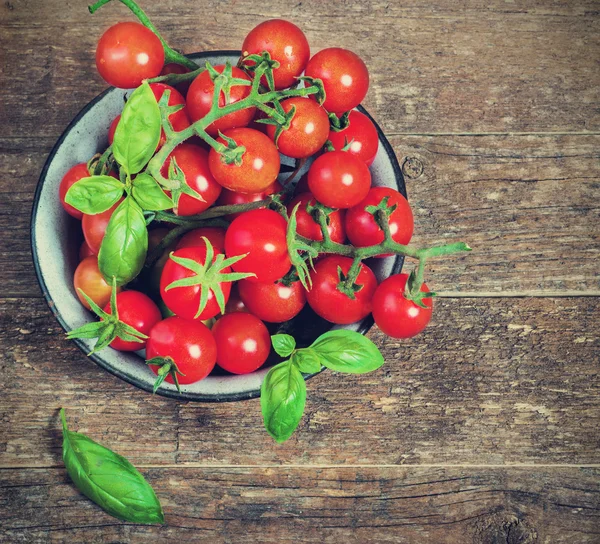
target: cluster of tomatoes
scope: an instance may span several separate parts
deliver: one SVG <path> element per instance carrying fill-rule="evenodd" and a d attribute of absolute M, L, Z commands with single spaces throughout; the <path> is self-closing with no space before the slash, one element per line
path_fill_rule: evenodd
<path fill-rule="evenodd" d="M 353 259 L 335 254 L 320 255 L 310 273 L 312 286 L 309 290 L 298 281 L 282 281 L 292 268 L 286 238 L 288 223 L 282 214 L 264 207 L 231 215 L 228 228 L 204 227 L 187 232 L 155 263 L 143 292 L 131 289 L 120 291 L 116 297 L 119 319 L 149 338 L 142 344 L 117 338 L 110 345 L 117 350 L 138 350 L 146 346 L 146 358 L 169 357 L 178 365 L 180 383 L 191 383 L 206 377 L 216 364 L 229 372 L 241 374 L 255 371 L 265 363 L 270 351 L 270 335 L 264 323 L 281 323 L 292 319 L 308 304 L 315 313 L 334 324 L 350 324 L 372 314 L 383 332 L 395 337 L 410 337 L 424 329 L 431 315 L 431 298 L 421 307 L 405 297 L 406 274 L 393 275 L 379 285 L 369 265 L 361 262 L 351 298 L 337 287 L 350 271 Z M 301 178 L 287 207 L 289 215 L 296 207 L 297 233 L 310 240 L 323 241 L 323 232 L 312 211 L 318 203 L 326 207 L 328 233 L 333 242 L 361 247 L 383 243 L 384 232 L 368 209 L 387 199 L 389 229 L 394 241 L 407 245 L 413 233 L 413 217 L 406 198 L 394 189 L 372 186 L 370 169 L 378 150 L 378 133 L 370 118 L 355 109 L 366 95 L 370 78 L 365 64 L 354 52 L 339 48 L 328 48 L 310 56 L 309 44 L 301 29 L 284 20 L 269 20 L 257 26 L 245 37 L 239 67 L 213 66 L 217 74 L 231 68 L 231 77 L 252 81 L 252 56 L 268 52 L 279 65 L 272 71 L 275 90 L 295 87 L 301 74 L 322 81 L 326 96 L 322 105 L 313 97 L 293 97 L 280 101 L 284 113 L 296 110 L 288 127 L 278 131 L 275 125 L 257 123 L 266 114 L 253 106 L 221 117 L 205 130 L 223 144 L 230 139 L 246 149 L 241 163 L 225 163 L 218 152 L 196 137 L 177 146 L 164 164 L 164 177 L 173 158 L 189 186 L 202 196 L 203 201 L 184 193 L 173 212 L 180 216 L 198 215 L 212 206 L 256 202 L 282 190 L 277 180 L 280 169 L 280 154 L 296 159 L 314 159 L 306 175 Z M 99 73 L 109 84 L 122 88 L 136 88 L 143 80 L 170 73 L 186 73 L 187 67 L 165 63 L 163 45 L 153 32 L 138 23 L 120 23 L 108 29 L 99 41 L 96 57 Z M 64 210 L 81 221 L 84 239 L 73 285 L 110 313 L 111 286 L 99 272 L 97 257 L 109 219 L 117 205 L 97 215 L 85 215 L 63 201 L 69 187 L 89 174 L 86 164 L 76 165 L 66 174 L 59 187 Z M 215 85 L 208 69 L 191 81 L 175 88 L 160 82 L 149 84 L 158 102 L 166 90 L 170 91 L 169 106 L 185 106 L 170 115 L 170 122 L 177 132 L 204 117 L 211 108 Z M 172 283 L 195 274 L 181 259 L 205 265 L 208 256 L 207 239 L 214 250 L 213 262 L 220 253 L 228 257 L 247 255 L 230 266 L 235 271 L 252 275 L 236 282 L 223 281 L 220 285 L 227 305 L 223 314 L 212 291 L 203 310 L 198 314 L 203 285 L 170 287 Z M 220 107 L 247 98 L 250 86 L 236 85 L 218 97 Z M 149 250 L 157 246 L 169 230 L 162 224 L 149 230 Z M 348 111 L 347 121 L 341 130 L 329 123 L 331 112 L 339 118 Z M 119 118 L 112 123 L 108 137 L 111 143 Z M 158 148 L 165 143 L 164 132 Z"/>

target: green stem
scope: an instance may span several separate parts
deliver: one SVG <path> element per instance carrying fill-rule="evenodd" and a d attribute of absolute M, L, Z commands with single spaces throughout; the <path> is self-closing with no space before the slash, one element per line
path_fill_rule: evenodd
<path fill-rule="evenodd" d="M 202 67 L 183 74 L 169 74 L 156 77 L 148 80 L 148 83 L 163 83 L 167 84 L 171 86 L 175 86 L 179 84 L 194 80 L 195 78 L 206 70 L 206 68 Z"/>

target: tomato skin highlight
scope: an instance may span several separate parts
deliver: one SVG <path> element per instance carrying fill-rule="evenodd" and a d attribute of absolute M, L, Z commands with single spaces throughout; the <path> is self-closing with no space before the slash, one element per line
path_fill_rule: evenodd
<path fill-rule="evenodd" d="M 83 306 L 89 310 L 90 306 L 83 296 L 79 293 L 79 289 L 83 290 L 88 297 L 100 307 L 105 306 L 110 299 L 112 288 L 104 279 L 99 269 L 97 256 L 93 255 L 82 260 L 77 267 L 74 274 L 74 286 L 76 294 Z M 121 291 L 121 287 L 117 287 L 117 292 Z"/>
<path fill-rule="evenodd" d="M 297 81 L 296 77 L 302 74 L 310 58 L 310 48 L 306 37 L 300 28 L 288 21 L 281 19 L 272 19 L 261 23 L 251 30 L 244 40 L 242 47 L 242 58 L 252 54 L 260 54 L 264 51 L 268 51 L 272 59 L 279 62 L 280 66 L 272 71 L 276 91 L 293 86 Z M 267 87 L 266 78 L 263 76 L 261 83 Z"/>
<path fill-rule="evenodd" d="M 368 167 L 372 164 L 377 154 L 379 143 L 379 137 L 374 124 L 366 115 L 356 110 L 351 110 L 349 117 L 349 126 L 343 130 L 337 132 L 333 130 L 329 131 L 328 139 L 332 144 L 335 150 L 342 150 L 348 142 L 350 146 L 347 152 L 355 156 L 364 162 Z"/>
<path fill-rule="evenodd" d="M 130 290 L 118 293 L 116 299 L 119 320 L 132 327 L 142 334 L 148 336 L 152 327 L 162 319 L 161 312 L 155 303 L 145 294 L 138 291 Z M 147 341 L 141 342 L 126 341 L 117 337 L 111 342 L 110 346 L 119 351 L 136 351 L 144 348 Z M 104 308 L 105 313 L 112 314 L 109 302 Z"/>
<path fill-rule="evenodd" d="M 144 79 L 149 79 L 159 75 L 163 67 L 165 58 L 162 44 L 153 32 L 138 22 L 123 22 L 111 26 L 102 36 L 99 41 L 96 52 L 96 65 L 99 73 L 108 84 L 120 88 L 128 89 L 138 87 Z"/>
<path fill-rule="evenodd" d="M 82 219 L 83 213 L 65 202 L 65 197 L 70 187 L 80 180 L 90 176 L 90 174 L 86 163 L 80 163 L 69 169 L 62 179 L 59 186 L 59 196 L 61 204 L 66 212 L 73 217 L 80 220 Z"/>
<path fill-rule="evenodd" d="M 274 211 L 266 209 L 259 209 L 245 212 L 235 219 L 228 228 L 225 239 L 225 250 L 227 257 L 247 254 L 247 256 L 231 266 L 237 272 L 255 273 L 256 277 L 247 278 L 248 281 L 273 282 L 283 277 L 291 267 L 291 263 L 288 253 L 286 238 L 287 223 L 283 217 Z"/>
<path fill-rule="evenodd" d="M 373 318 L 380 329 L 387 335 L 394 338 L 403 339 L 412 337 L 423 331 L 431 319 L 433 303 L 432 298 L 429 297 L 422 299 L 427 308 L 422 308 L 404 296 L 405 289 L 409 274 L 396 274 L 383 281 L 377 288 L 373 296 Z M 421 292 L 429 292 L 428 288 L 424 283 L 421 287 Z"/>
<path fill-rule="evenodd" d="M 252 314 L 241 312 L 233 312 L 225 315 L 218 319 L 212 330 L 217 347 L 217 364 L 222 368 L 234 374 L 245 374 L 255 371 L 263 365 L 269 356 L 271 342 L 269 333 L 263 322 Z"/>
<path fill-rule="evenodd" d="M 364 287 L 355 294 L 356 299 L 351 299 L 336 288 L 339 282 L 338 269 L 339 267 L 346 276 L 353 262 L 351 258 L 335 255 L 330 255 L 319 260 L 315 265 L 315 269 L 311 271 L 312 287 L 307 293 L 307 301 L 313 311 L 326 320 L 336 324 L 350 324 L 361 320 L 371 313 L 371 300 L 377 286 L 377 281 L 374 274 L 367 265 L 361 263 L 361 268 L 355 283 Z"/>
<path fill-rule="evenodd" d="M 208 376 L 215 366 L 217 351 L 216 343 L 210 330 L 200 321 L 193 321 L 174 316 L 160 321 L 151 329 L 146 349 L 147 360 L 157 357 L 171 357 L 179 369 L 184 375 L 178 375 L 179 384 L 189 384 L 198 382 Z M 148 365 L 155 374 L 159 373 L 157 365 Z M 165 382 L 174 383 L 171 375 L 167 375 Z"/>
<path fill-rule="evenodd" d="M 289 216 L 297 204 L 300 204 L 296 213 L 297 227 L 297 233 L 312 240 L 319 241 L 323 241 L 323 235 L 320 226 L 306 210 L 308 203 L 314 205 L 316 202 L 312 193 L 308 192 L 297 195 L 287 206 Z M 332 241 L 339 243 L 344 243 L 346 236 L 344 226 L 344 220 L 345 210 L 336 210 L 329 214 L 329 220 L 328 231 Z"/>
<path fill-rule="evenodd" d="M 96 256 L 99 253 L 100 247 L 106 231 L 108 224 L 113 213 L 122 201 L 122 198 L 120 201 L 104 212 L 92 215 L 83 214 L 82 219 L 82 228 L 85 240 L 89 247 Z"/>
<path fill-rule="evenodd" d="M 188 232 L 180 239 L 176 246 L 176 249 L 181 249 L 187 247 L 205 247 L 205 243 L 202 237 L 207 238 L 213 247 L 215 252 L 224 253 L 225 241 L 225 229 L 218 227 L 199 227 Z"/>
<path fill-rule="evenodd" d="M 253 282 L 246 280 L 241 280 L 237 283 L 240 298 L 248 311 L 263 321 L 274 323 L 281 323 L 293 318 L 302 310 L 306 303 L 306 292 L 300 281 L 294 282 L 288 287 L 280 283 Z"/>

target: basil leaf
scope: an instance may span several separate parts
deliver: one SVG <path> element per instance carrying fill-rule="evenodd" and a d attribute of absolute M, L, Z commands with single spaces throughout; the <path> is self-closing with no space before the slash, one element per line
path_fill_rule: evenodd
<path fill-rule="evenodd" d="M 132 93 L 124 107 L 121 117 L 116 129 L 112 146 L 113 155 L 117 161 L 125 170 L 130 175 L 140 172 L 155 152 L 159 142 L 161 131 L 161 114 L 155 97 L 147 82 L 143 84 Z"/>
<path fill-rule="evenodd" d="M 261 387 L 261 406 L 265 429 L 279 443 L 286 441 L 293 433 L 297 427 L 303 414 L 306 400 L 306 387 L 304 379 L 299 370 L 288 360 L 273 367 L 266 376 Z"/>
<path fill-rule="evenodd" d="M 164 523 L 164 515 L 159 501 L 150 485 L 128 460 L 99 444 L 82 434 L 68 430 L 64 410 L 60 409 L 63 428 L 63 460 L 67 471 L 78 490 L 112 516 L 125 521 L 141 524 Z"/>
<path fill-rule="evenodd" d="M 347 373 L 366 373 L 377 369 L 383 365 L 384 359 L 375 344 L 364 336 L 356 332 L 345 330 L 333 330 L 325 333 L 316 339 L 310 347 L 317 355 L 323 365 L 332 370 Z"/>
<path fill-rule="evenodd" d="M 283 357 L 287 357 L 291 355 L 296 346 L 296 341 L 292 336 L 285 334 L 277 334 L 272 336 L 271 337 L 272 345 L 277 354 Z"/>
<path fill-rule="evenodd" d="M 322 365 L 317 354 L 310 348 L 304 348 L 296 351 L 292 356 L 292 363 L 296 365 L 301 372 L 309 374 L 315 373 L 321 371 Z"/>
<path fill-rule="evenodd" d="M 173 203 L 171 199 L 163 190 L 153 177 L 147 174 L 143 173 L 137 176 L 133 181 L 132 191 L 132 195 L 141 207 L 142 209 L 152 211 L 165 210 L 173 207 Z"/>
<path fill-rule="evenodd" d="M 136 277 L 143 267 L 148 247 L 148 236 L 146 224 L 142 209 L 132 197 L 127 196 L 113 213 L 108 224 L 100 249 L 98 257 L 99 268 L 108 283 L 112 283 L 112 277 L 116 278 L 117 285 L 124 285 Z"/>
<path fill-rule="evenodd" d="M 110 176 L 101 175 L 82 178 L 70 187 L 65 196 L 65 202 L 69 204 L 85 214 L 97 214 L 106 211 L 120 199 L 124 190 L 124 185 L 118 180 Z"/>

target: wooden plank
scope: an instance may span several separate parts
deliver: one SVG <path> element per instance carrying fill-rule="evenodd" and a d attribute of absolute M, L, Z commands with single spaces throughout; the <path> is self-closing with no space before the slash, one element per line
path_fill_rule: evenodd
<path fill-rule="evenodd" d="M 163 502 L 167 523 L 164 527 L 150 527 L 125 524 L 108 516 L 73 489 L 63 469 L 52 469 L 0 471 L 0 478 L 4 499 L 0 504 L 0 514 L 3 520 L 0 539 L 12 542 L 161 542 L 211 541 L 217 543 L 256 542 L 270 544 L 322 542 L 326 544 L 339 544 L 442 542 L 449 544 L 478 543 L 534 543 L 539 542 L 591 544 L 599 542 L 600 474 L 599 469 L 563 468 L 423 468 L 415 467 L 367 468 L 227 468 L 162 468 L 142 469 Z"/>
<path fill-rule="evenodd" d="M 307 32 L 313 51 L 332 46 L 346 46 L 361 54 L 370 68 L 372 87 L 365 103 L 389 132 L 429 133 L 434 132 L 599 131 L 600 127 L 598 55 L 600 51 L 600 21 L 595 0 L 539 2 L 533 0 L 511 4 L 501 1 L 475 0 L 458 5 L 450 0 L 425 5 L 421 2 L 326 2 L 311 0 L 284 5 L 266 1 L 259 11 L 251 0 L 223 2 L 141 2 L 151 18 L 174 46 L 187 52 L 222 49 L 239 49 L 248 30 L 270 16 L 290 18 Z M 133 18 L 123 6 L 111 5 L 92 17 L 86 12 L 87 1 L 67 4 L 60 0 L 39 1 L 33 9 L 25 0 L 12 0 L 0 6 L 1 49 L 7 60 L 0 81 L 4 92 L 4 136 L 16 137 L 26 133 L 55 138 L 80 108 L 106 86 L 95 72 L 94 49 L 102 30 L 112 23 Z M 28 68 L 22 69 L 25 54 Z"/>
<path fill-rule="evenodd" d="M 433 321 L 424 334 L 403 343 L 386 338 L 376 329 L 370 335 L 384 353 L 387 364 L 378 371 L 364 376 L 344 376 L 327 371 L 309 381 L 306 413 L 294 438 L 280 446 L 271 441 L 263 429 L 258 400 L 221 404 L 181 403 L 137 390 L 97 367 L 65 339 L 44 302 L 38 299 L 0 299 L 0 417 L 3 423 L 0 444 L 0 467 L 56 466 L 60 455 L 59 407 L 66 406 L 72 427 L 116 448 L 136 464 L 210 464 L 226 465 L 295 464 L 413 464 L 600 463 L 600 377 L 598 366 L 600 319 L 600 297 L 575 298 L 471 299 L 438 299 Z"/>

